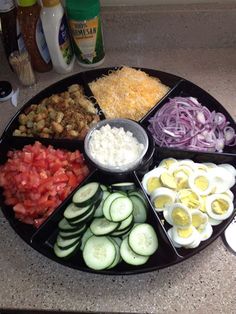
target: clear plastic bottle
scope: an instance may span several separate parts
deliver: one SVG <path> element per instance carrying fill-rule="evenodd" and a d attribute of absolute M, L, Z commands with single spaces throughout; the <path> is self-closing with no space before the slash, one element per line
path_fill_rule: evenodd
<path fill-rule="evenodd" d="M 66 0 L 66 9 L 73 41 L 75 54 L 77 58 L 79 64 L 86 67 L 94 67 L 100 65 L 104 60 L 105 53 L 104 50 L 102 28 L 101 24 L 100 9 L 100 5 L 99 0 Z"/>
<path fill-rule="evenodd" d="M 41 22 L 40 17 L 41 6 L 37 2 L 37 0 L 18 0 L 17 18 L 19 23 L 19 25 L 26 48 L 30 56 L 33 68 L 38 72 L 46 72 L 52 70 L 52 64 L 50 56 L 44 35 Z"/>
<path fill-rule="evenodd" d="M 40 15 L 47 44 L 50 53 L 53 66 L 55 71 L 62 74 L 70 72 L 73 68 L 74 63 L 74 59 L 75 59 L 68 26 L 64 10 L 59 0 L 42 0 L 43 7 Z"/>

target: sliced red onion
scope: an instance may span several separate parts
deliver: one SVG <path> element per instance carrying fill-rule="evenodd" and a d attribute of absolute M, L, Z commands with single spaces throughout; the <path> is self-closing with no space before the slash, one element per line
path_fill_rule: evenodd
<path fill-rule="evenodd" d="M 212 152 L 215 151 L 222 152 L 225 145 L 233 146 L 236 145 L 236 136 L 235 131 L 226 120 L 226 117 L 221 113 L 213 111 L 212 112 L 206 107 L 201 105 L 196 98 L 190 97 L 176 97 L 169 100 L 149 121 L 148 129 L 153 135 L 155 142 L 160 146 L 175 147 L 192 150 L 201 151 L 208 151 Z"/>

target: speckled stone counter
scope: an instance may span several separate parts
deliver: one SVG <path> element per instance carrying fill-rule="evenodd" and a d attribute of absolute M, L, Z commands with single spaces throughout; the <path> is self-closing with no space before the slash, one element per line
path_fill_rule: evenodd
<path fill-rule="evenodd" d="M 162 270 L 144 274 L 125 276 L 110 276 L 90 274 L 67 268 L 52 261 L 43 256 L 24 243 L 9 225 L 1 212 L 0 215 L 0 309 L 6 308 L 33 309 L 47 309 L 75 311 L 162 313 L 235 313 L 236 309 L 235 287 L 236 283 L 236 257 L 226 250 L 220 238 L 202 252 L 180 264 Z M 207 91 L 225 106 L 236 120 L 236 90 L 235 86 L 236 78 L 236 46 L 232 40 L 230 44 L 210 48 L 204 47 L 182 47 L 163 48 L 142 46 L 142 42 L 134 49 L 126 48 L 122 42 L 121 49 L 117 46 L 106 44 L 106 59 L 103 66 L 125 65 L 151 68 L 175 74 L 185 78 L 195 83 Z M 0 132 L 2 132 L 9 120 L 24 103 L 35 94 L 52 83 L 64 77 L 51 72 L 44 74 L 37 75 L 38 84 L 31 88 L 21 88 L 18 108 L 13 107 L 9 102 L 0 103 Z M 18 83 L 6 64 L 1 49 L 0 80 L 10 80 L 15 88 Z M 85 70 L 76 65 L 73 73 Z"/>

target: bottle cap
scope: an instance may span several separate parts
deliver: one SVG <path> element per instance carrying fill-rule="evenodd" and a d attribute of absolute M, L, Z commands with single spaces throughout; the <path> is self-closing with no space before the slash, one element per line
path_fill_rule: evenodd
<path fill-rule="evenodd" d="M 18 5 L 22 7 L 26 7 L 34 5 L 37 1 L 38 0 L 18 0 Z"/>
<path fill-rule="evenodd" d="M 99 15 L 100 9 L 100 4 L 99 0 L 85 0 L 87 1 L 81 0 L 66 0 L 66 9 L 68 14 L 71 19 L 77 19 L 82 21 L 91 19 Z"/>
<path fill-rule="evenodd" d="M 8 100 L 12 97 L 13 93 L 13 90 L 11 84 L 7 81 L 0 81 L 0 102 L 3 102 Z"/>
<path fill-rule="evenodd" d="M 42 3 L 44 7 L 52 7 L 57 5 L 60 4 L 60 0 L 42 0 Z"/>
<path fill-rule="evenodd" d="M 236 217 L 234 217 L 233 221 L 231 223 L 226 229 L 222 237 L 223 241 L 226 246 L 232 253 L 236 254 Z"/>

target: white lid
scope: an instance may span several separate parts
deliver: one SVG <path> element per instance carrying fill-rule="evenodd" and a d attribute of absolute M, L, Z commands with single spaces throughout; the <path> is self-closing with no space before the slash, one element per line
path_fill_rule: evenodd
<path fill-rule="evenodd" d="M 234 217 L 233 221 L 231 223 L 227 228 L 224 233 L 224 237 L 225 239 L 226 245 L 228 245 L 231 250 L 236 254 L 236 217 Z"/>

